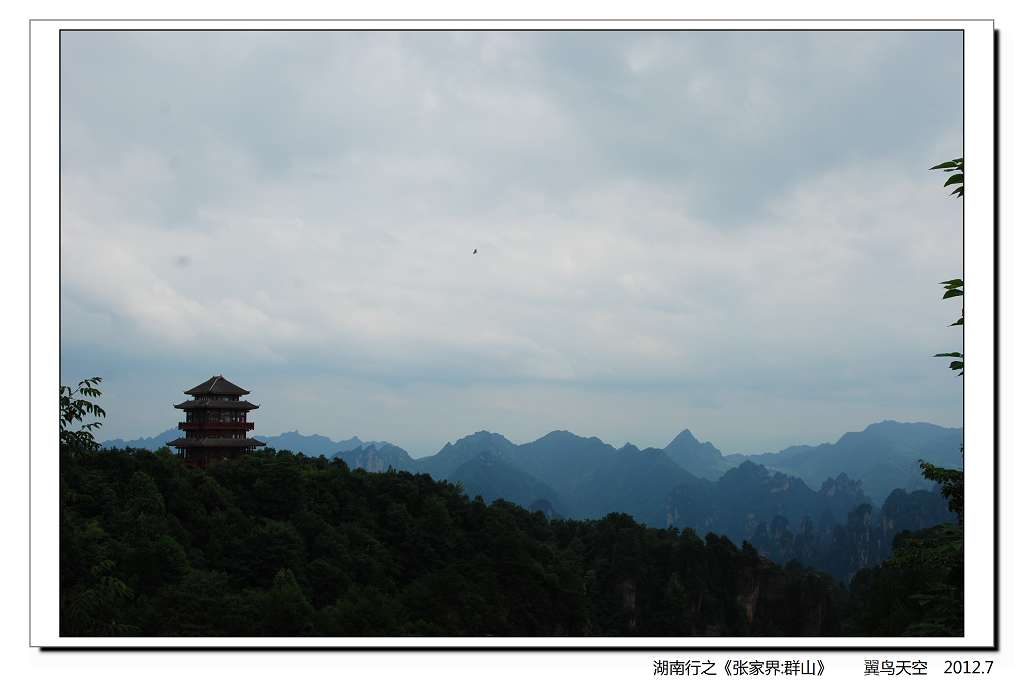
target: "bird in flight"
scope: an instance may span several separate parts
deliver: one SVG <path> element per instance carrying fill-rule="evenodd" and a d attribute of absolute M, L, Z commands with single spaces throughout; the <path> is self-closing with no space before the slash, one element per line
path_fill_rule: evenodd
<path fill-rule="evenodd" d="M 473 252 L 474 255 L 477 254 L 477 249 L 474 249 Z"/>

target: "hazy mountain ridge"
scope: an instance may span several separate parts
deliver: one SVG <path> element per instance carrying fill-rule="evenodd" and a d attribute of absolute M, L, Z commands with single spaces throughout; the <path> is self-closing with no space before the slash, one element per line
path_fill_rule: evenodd
<path fill-rule="evenodd" d="M 648 448 L 642 450 L 631 444 L 627 444 L 616 452 L 612 459 L 581 482 L 574 495 L 576 510 L 571 517 L 601 517 L 608 512 L 621 512 L 629 514 L 647 524 L 658 527 L 665 527 L 665 502 L 672 489 L 679 485 L 691 485 L 698 489 L 705 482 L 677 465 L 662 449 Z"/>
<path fill-rule="evenodd" d="M 564 430 L 555 430 L 531 442 L 517 445 L 499 433 L 480 431 L 445 444 L 436 454 L 415 460 L 402 448 L 386 442 L 362 442 L 358 437 L 336 442 L 325 436 L 287 432 L 276 437 L 261 437 L 270 447 L 310 456 L 325 455 L 367 472 L 406 471 L 461 484 L 466 494 L 490 502 L 501 499 L 532 509 L 536 503 L 547 514 L 576 519 L 596 519 L 618 511 L 652 527 L 692 528 L 699 534 L 714 533 L 738 543 L 749 540 L 777 563 L 795 559 L 846 579 L 861 566 L 875 564 L 887 557 L 894 536 L 902 529 L 927 527 L 953 519 L 940 495 L 916 487 L 933 486 L 917 476 L 914 454 L 947 465 L 959 451 L 961 431 L 920 423 L 883 422 L 844 435 L 834 444 L 795 446 L 773 454 L 723 456 L 711 442 L 700 442 L 688 429 L 681 432 L 664 448 L 640 448 L 628 443 L 618 450 L 596 437 L 582 437 Z M 179 432 L 172 430 L 141 441 L 156 449 Z"/>
<path fill-rule="evenodd" d="M 726 461 L 735 465 L 747 461 L 761 464 L 800 478 L 812 485 L 819 485 L 829 478 L 841 472 L 863 483 L 864 491 L 877 502 L 882 502 L 893 489 L 900 488 L 910 491 L 930 488 L 931 484 L 921 477 L 917 460 L 925 460 L 941 467 L 961 467 L 962 428 L 943 428 L 929 423 L 907 423 L 884 421 L 870 425 L 862 431 L 846 433 L 834 443 L 826 443 L 815 446 L 794 446 L 779 452 L 752 455 L 734 454 L 725 457 Z"/>
<path fill-rule="evenodd" d="M 902 489 L 893 490 L 878 510 L 864 492 L 860 481 L 852 479 L 844 473 L 826 480 L 818 491 L 813 490 L 800 479 L 746 460 L 716 482 L 707 482 L 695 488 L 682 485 L 673 490 L 667 504 L 667 524 L 681 528 L 691 527 L 700 535 L 714 533 L 736 542 L 749 541 L 762 553 L 778 563 L 796 560 L 802 564 L 826 571 L 840 579 L 848 580 L 860 569 L 880 563 L 889 556 L 895 536 L 905 529 L 917 530 L 955 521 L 956 517 L 948 509 L 946 500 L 934 489 L 909 492 Z"/>
<path fill-rule="evenodd" d="M 556 495 L 554 511 L 567 518 L 599 518 L 614 512 L 626 513 L 649 526 L 692 528 L 700 534 L 714 533 L 736 542 L 749 541 L 780 564 L 794 559 L 827 570 L 841 579 L 848 579 L 860 568 L 878 563 L 888 557 L 894 536 L 903 529 L 928 527 L 955 519 L 931 484 L 908 472 L 918 466 L 906 456 L 916 450 L 947 457 L 959 448 L 959 432 L 918 422 L 908 427 L 909 439 L 903 436 L 903 423 L 879 423 L 859 432 L 845 433 L 838 442 L 840 462 L 819 481 L 814 470 L 811 484 L 792 472 L 746 460 L 735 466 L 712 443 L 699 441 L 689 430 L 680 433 L 665 449 L 637 447 L 628 443 L 619 450 L 595 437 L 584 438 L 563 430 L 554 431 L 534 441 L 517 445 L 498 433 L 478 432 L 446 445 L 439 453 L 416 461 L 416 467 L 440 479 L 461 482 L 470 496 L 482 495 L 488 502 L 500 497 L 525 506 L 552 499 L 534 496 L 549 489 Z M 821 447 L 795 446 L 773 455 L 793 461 L 814 459 Z M 838 468 L 852 465 L 856 474 L 864 474 L 863 465 L 888 466 L 867 477 L 875 493 L 867 493 L 864 481 Z M 896 485 L 925 485 L 932 490 L 905 489 Z M 831 466 L 828 462 L 815 465 L 823 475 Z M 908 463 L 898 471 L 885 461 Z M 880 457 L 857 459 L 858 451 Z M 491 467 L 483 470 L 477 460 Z"/>
<path fill-rule="evenodd" d="M 859 482 L 851 480 L 844 474 L 828 482 L 828 489 L 813 490 L 802 480 L 751 462 L 747 461 L 728 472 L 717 481 L 675 486 L 667 503 L 666 524 L 693 528 L 699 533 L 713 531 L 737 540 L 750 540 L 759 525 L 780 516 L 795 523 L 806 517 L 827 523 L 844 520 L 849 511 L 864 503 L 871 504 L 870 498 L 864 494 Z"/>
<path fill-rule="evenodd" d="M 568 517 L 598 518 L 610 512 L 628 512 L 647 524 L 663 525 L 665 500 L 674 485 L 695 482 L 698 478 L 677 465 L 662 449 L 649 448 L 641 450 L 629 443 L 617 450 L 595 437 L 585 438 L 559 429 L 527 444 L 516 445 L 500 434 L 481 431 L 445 445 L 438 453 L 416 461 L 416 468 L 434 477 L 456 482 L 470 474 L 473 478 L 462 483 L 469 495 L 481 495 L 490 500 L 498 496 L 526 505 L 539 499 L 554 503 L 557 511 Z M 483 470 L 478 466 L 467 472 L 464 467 L 482 456 L 492 458 L 491 469 Z M 534 490 L 528 494 L 522 491 L 528 481 Z"/>
<path fill-rule="evenodd" d="M 746 461 L 766 466 L 802 479 L 813 487 L 843 472 L 853 479 L 864 481 L 866 490 L 870 493 L 871 481 L 857 473 L 865 472 L 864 453 L 878 452 L 879 458 L 874 463 L 899 462 L 899 472 L 917 474 L 916 459 L 925 459 L 942 466 L 959 465 L 963 429 L 942 427 L 928 423 L 910 423 L 882 421 L 857 432 L 846 432 L 834 443 L 792 446 L 777 452 L 725 455 L 709 441 L 701 442 L 686 428 L 661 450 L 677 465 L 693 476 L 714 480 Z M 447 444 L 435 454 L 413 460 L 414 464 L 430 474 L 444 478 L 465 461 L 487 451 L 512 463 L 561 490 L 608 464 L 616 452 L 615 448 L 596 437 L 581 437 L 565 430 L 555 430 L 531 442 L 516 445 L 500 434 L 482 430 Z M 367 445 L 399 447 L 386 441 L 365 442 L 357 436 L 337 441 L 320 434 L 305 435 L 293 430 L 275 436 L 253 435 L 273 448 L 313 456 L 323 455 L 331 457 Z M 117 438 L 100 442 L 103 448 L 145 448 L 154 450 L 184 433 L 173 428 L 154 436 L 128 440 Z"/>
<path fill-rule="evenodd" d="M 172 428 L 151 437 L 139 437 L 135 439 L 125 440 L 127 439 L 117 438 L 100 442 L 102 448 L 120 449 L 129 448 L 142 448 L 148 450 L 155 451 L 165 446 L 167 442 L 184 436 L 184 432 L 175 428 Z"/>
<path fill-rule="evenodd" d="M 254 435 L 254 438 L 264 442 L 270 447 L 279 450 L 286 450 L 312 457 L 323 455 L 332 456 L 336 453 L 360 447 L 369 442 L 363 442 L 357 435 L 345 440 L 335 441 L 326 436 L 316 434 L 304 435 L 296 431 L 289 431 L 275 436 Z"/>
<path fill-rule="evenodd" d="M 428 473 L 436 479 L 445 480 L 466 462 L 486 453 L 512 463 L 518 447 L 502 435 L 486 431 L 479 431 L 459 439 L 453 444 L 449 442 L 436 454 L 417 459 L 416 464 L 419 471 Z"/>
<path fill-rule="evenodd" d="M 379 445 L 387 442 L 364 442 L 357 435 L 345 440 L 335 441 L 326 436 L 317 434 L 305 435 L 293 430 L 275 436 L 253 435 L 255 439 L 265 442 L 268 447 L 314 457 L 321 455 L 332 456 L 339 452 L 351 450 L 369 444 Z M 101 448 L 142 448 L 153 451 L 160 449 L 169 441 L 184 436 L 184 432 L 175 428 L 171 428 L 153 437 L 141 437 L 129 440 L 118 438 L 101 442 Z"/>
<path fill-rule="evenodd" d="M 419 472 L 415 462 L 408 453 L 399 447 L 383 442 L 376 442 L 362 445 L 355 448 L 335 453 L 330 457 L 342 460 L 352 469 L 362 469 L 368 472 L 383 472 L 392 468 L 399 471 Z"/>
<path fill-rule="evenodd" d="M 918 490 L 910 493 L 895 488 L 878 511 L 866 502 L 850 510 L 843 520 L 834 522 L 816 522 L 807 516 L 794 524 L 781 515 L 760 524 L 750 541 L 762 553 L 777 562 L 792 560 L 827 572 L 839 579 L 849 581 L 858 570 L 879 564 L 891 555 L 896 537 L 902 532 L 922 530 L 938 525 L 955 523 L 957 519 L 948 509 L 946 500 L 935 491 Z"/>
<path fill-rule="evenodd" d="M 595 437 L 584 438 L 564 430 L 555 430 L 534 441 L 516 446 L 513 460 L 517 466 L 548 484 L 564 497 L 567 506 L 578 508 L 578 491 L 589 481 L 594 479 L 595 474 L 608 467 L 614 460 L 617 452 L 615 448 Z"/>
<path fill-rule="evenodd" d="M 480 496 L 489 503 L 501 498 L 529 509 L 534 504 L 540 503 L 553 512 L 561 512 L 560 499 L 554 489 L 528 473 L 516 467 L 504 459 L 489 453 L 483 453 L 463 463 L 449 475 L 448 482 L 461 484 L 466 493 L 472 496 Z"/>
<path fill-rule="evenodd" d="M 680 467 L 699 477 L 707 479 L 718 479 L 734 466 L 724 459 L 720 450 L 710 442 L 699 442 L 688 428 L 677 435 L 664 449 L 665 453 L 669 455 Z"/>

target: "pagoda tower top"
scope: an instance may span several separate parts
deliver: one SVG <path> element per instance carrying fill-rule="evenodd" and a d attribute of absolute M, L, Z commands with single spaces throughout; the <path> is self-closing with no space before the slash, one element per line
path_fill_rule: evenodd
<path fill-rule="evenodd" d="M 185 395 L 198 396 L 217 395 L 237 397 L 250 394 L 250 391 L 244 389 L 234 384 L 226 379 L 221 375 L 216 375 L 189 390 L 184 391 Z"/>

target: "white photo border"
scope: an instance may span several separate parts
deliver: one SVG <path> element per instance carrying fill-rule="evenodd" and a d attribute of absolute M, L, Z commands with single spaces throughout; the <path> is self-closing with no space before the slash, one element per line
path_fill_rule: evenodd
<path fill-rule="evenodd" d="M 229 648 L 326 648 L 547 649 L 856 650 L 879 649 L 952 650 L 998 648 L 997 509 L 998 505 L 996 413 L 995 150 L 995 32 L 992 20 L 921 21 L 824 21 L 788 20 L 757 21 L 539 20 L 352 20 L 340 21 L 258 20 L 33 20 L 30 24 L 30 306 L 31 310 L 30 481 L 30 646 L 60 648 Z M 67 30 L 269 30 L 293 30 L 653 30 L 952 30 L 964 32 L 964 157 L 971 162 L 971 189 L 964 199 L 964 278 L 969 284 L 970 327 L 965 328 L 964 352 L 970 356 L 971 373 L 964 376 L 964 451 L 971 459 L 971 479 L 966 481 L 965 564 L 965 633 L 962 638 L 848 637 L 770 638 L 717 637 L 565 638 L 534 637 L 468 638 L 379 637 L 95 638 L 59 636 L 59 507 L 58 408 L 51 392 L 59 386 L 60 336 L 60 31 Z"/>

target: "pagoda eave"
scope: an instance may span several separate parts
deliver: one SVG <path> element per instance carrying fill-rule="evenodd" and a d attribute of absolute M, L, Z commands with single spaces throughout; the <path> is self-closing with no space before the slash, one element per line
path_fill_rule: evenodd
<path fill-rule="evenodd" d="M 254 448 L 266 446 L 265 442 L 250 438 L 208 437 L 182 437 L 169 442 L 165 445 L 176 448 Z"/>
<path fill-rule="evenodd" d="M 248 401 L 200 398 L 187 401 L 174 405 L 174 408 L 183 410 L 206 409 L 217 409 L 244 410 L 246 411 L 258 409 L 259 405 L 254 404 Z"/>

